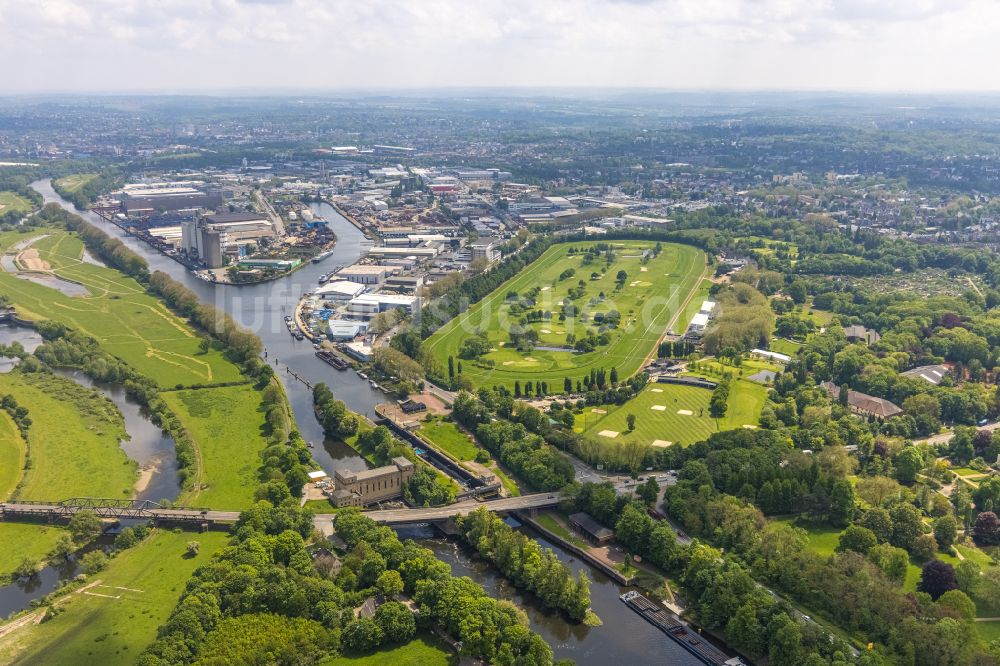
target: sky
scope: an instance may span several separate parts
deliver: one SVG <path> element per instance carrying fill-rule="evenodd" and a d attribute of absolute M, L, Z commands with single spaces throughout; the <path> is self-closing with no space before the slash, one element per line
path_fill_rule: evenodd
<path fill-rule="evenodd" d="M 956 91 L 1000 91 L 1000 42 L 995 33 L 1000 21 L 1000 1 L 977 0 L 0 0 L 0 92 L 219 92 L 249 90 L 313 89 L 317 91 L 467 87 L 637 87 L 687 90 L 805 90 L 923 92 Z"/>

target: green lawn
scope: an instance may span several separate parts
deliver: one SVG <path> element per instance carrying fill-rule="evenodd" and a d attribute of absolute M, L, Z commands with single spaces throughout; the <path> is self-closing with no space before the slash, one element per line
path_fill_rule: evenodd
<path fill-rule="evenodd" d="M 832 555 L 837 547 L 842 530 L 828 525 L 820 525 L 789 518 L 783 519 L 773 519 L 768 522 L 775 524 L 785 524 L 803 529 L 807 532 L 808 544 L 809 548 L 822 555 L 827 556 Z"/>
<path fill-rule="evenodd" d="M 988 644 L 996 640 L 1000 640 L 1000 621 L 987 621 L 985 622 L 975 622 L 974 625 L 976 631 L 984 642 Z"/>
<path fill-rule="evenodd" d="M 772 338 L 768 347 L 770 351 L 783 354 L 794 357 L 802 345 L 799 343 L 791 340 L 780 338 Z"/>
<path fill-rule="evenodd" d="M 543 527 L 576 546 L 583 549 L 587 549 L 591 546 L 567 527 L 563 516 L 548 512 L 538 514 L 534 519 Z"/>
<path fill-rule="evenodd" d="M 438 448 L 460 461 L 472 461 L 480 449 L 473 443 L 469 437 L 452 422 L 446 421 L 440 417 L 433 417 L 432 420 L 420 422 L 419 434 L 425 438 Z"/>
<path fill-rule="evenodd" d="M 331 504 L 329 500 L 325 499 L 321 499 L 317 500 L 307 500 L 304 505 L 304 508 L 312 511 L 317 514 L 330 514 L 335 513 L 339 510 Z"/>
<path fill-rule="evenodd" d="M 10 273 L 0 272 L 0 292 L 10 297 L 22 315 L 32 319 L 48 319 L 57 321 L 96 338 L 108 352 L 122 359 L 163 386 L 219 383 L 237 381 L 241 378 L 238 368 L 214 348 L 203 354 L 199 349 L 200 338 L 187 323 L 169 311 L 158 299 L 147 293 L 139 283 L 115 270 L 81 261 L 83 246 L 78 238 L 60 229 L 38 230 L 34 236 L 16 233 L 0 234 L 0 243 L 6 251 L 13 244 L 33 237 L 38 239 L 32 245 L 57 276 L 82 285 L 89 291 L 87 296 L 68 296 L 54 288 L 21 279 Z"/>
<path fill-rule="evenodd" d="M 0 577 L 10 574 L 17 568 L 25 557 L 38 561 L 46 557 L 53 549 L 60 536 L 65 531 L 59 527 L 9 521 L 0 523 L 0 541 L 4 546 L 0 551 Z"/>
<path fill-rule="evenodd" d="M 79 496 L 116 498 L 131 497 L 137 474 L 137 467 L 120 448 L 120 441 L 125 435 L 124 422 L 118 409 L 98 392 L 81 386 L 70 380 L 55 375 L 40 373 L 25 374 L 16 371 L 0 375 L 0 394 L 11 393 L 20 405 L 28 409 L 32 424 L 27 435 L 31 465 L 24 475 L 24 484 L 17 496 L 22 499 L 59 500 Z"/>
<path fill-rule="evenodd" d="M 320 662 L 321 666 L 448 666 L 458 663 L 457 656 L 452 653 L 439 641 L 432 636 L 422 635 L 417 637 L 408 644 L 398 647 L 385 647 L 374 652 L 358 656 L 345 656 L 334 658 L 329 658 Z"/>
<path fill-rule="evenodd" d="M 76 192 L 99 175 L 95 173 L 84 173 L 82 174 L 74 174 L 62 177 L 55 180 L 54 185 L 63 190 L 69 192 Z"/>
<path fill-rule="evenodd" d="M 0 191 L 0 213 L 7 213 L 11 211 L 16 211 L 24 213 L 30 212 L 33 208 L 31 201 L 12 191 Z"/>
<path fill-rule="evenodd" d="M 5 500 L 10 496 L 21 478 L 25 462 L 26 444 L 12 418 L 6 411 L 0 410 L 0 500 Z"/>
<path fill-rule="evenodd" d="M 767 396 L 765 387 L 745 380 L 733 381 L 727 413 L 721 420 L 709 417 L 709 402 L 712 390 L 698 387 L 672 384 L 650 384 L 637 396 L 623 405 L 607 405 L 599 407 L 585 407 L 582 415 L 577 415 L 575 429 L 594 437 L 596 441 L 637 442 L 652 444 L 657 441 L 686 446 L 705 439 L 714 432 L 739 428 L 745 425 L 756 425 Z M 636 415 L 636 428 L 632 433 L 627 432 L 627 414 Z M 619 433 L 610 437 L 610 433 Z"/>
<path fill-rule="evenodd" d="M 209 562 L 212 554 L 227 543 L 228 534 L 220 532 L 193 533 L 157 530 L 147 540 L 115 557 L 106 569 L 92 577 L 89 582 L 100 581 L 100 585 L 88 589 L 92 594 L 73 592 L 59 606 L 65 611 L 48 621 L 19 631 L 0 646 L 0 662 L 9 663 L 16 655 L 17 663 L 38 665 L 83 663 L 107 665 L 135 663 L 137 657 L 156 637 L 156 630 L 169 616 L 193 571 Z M 186 557 L 186 544 L 193 539 L 202 545 L 196 557 Z"/>
<path fill-rule="evenodd" d="M 637 241 L 616 241 L 612 266 L 608 267 L 603 257 L 584 265 L 584 253 L 570 255 L 567 250 L 593 247 L 593 242 L 566 243 L 553 246 L 527 268 L 437 331 L 425 344 L 444 368 L 450 355 L 458 358 L 461 342 L 480 328 L 488 337 L 492 350 L 483 359 L 495 362 L 494 368 L 472 361 L 463 361 L 463 375 L 478 386 L 505 385 L 511 388 L 515 381 L 547 381 L 550 392 L 562 391 L 564 378 L 580 379 L 592 369 L 616 367 L 622 380 L 636 372 L 668 328 L 680 329 L 688 308 L 687 299 L 695 300 L 700 292 L 706 259 L 702 251 L 687 245 L 664 244 L 658 257 L 642 264 L 641 254 L 655 244 Z M 522 354 L 509 345 L 509 325 L 516 324 L 523 315 L 512 315 L 507 296 L 510 291 L 523 295 L 536 286 L 542 289 L 529 310 L 553 313 L 550 319 L 526 324 L 538 332 L 540 346 L 563 346 L 571 334 L 579 339 L 596 330 L 592 317 L 615 310 L 621 314 L 621 324 L 610 332 L 612 342 L 587 353 L 538 350 Z M 577 288 L 579 282 L 584 281 L 584 295 L 573 302 L 579 313 L 559 322 L 561 306 L 570 289 Z M 617 272 L 626 271 L 627 278 L 622 289 L 616 287 Z M 573 268 L 576 275 L 560 280 L 560 273 Z"/>
<path fill-rule="evenodd" d="M 261 462 L 259 454 L 267 445 L 265 434 L 265 416 L 261 409 L 261 395 L 250 385 L 233 386 L 163 392 L 161 396 L 185 425 L 199 452 L 201 469 L 193 491 L 184 501 L 199 506 L 223 510 L 236 510 L 245 508 L 253 503 L 253 493 L 259 482 L 257 475 Z"/>

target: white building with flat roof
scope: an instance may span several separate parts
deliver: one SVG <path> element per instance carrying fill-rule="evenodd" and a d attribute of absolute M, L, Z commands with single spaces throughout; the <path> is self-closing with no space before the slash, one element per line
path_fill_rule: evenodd
<path fill-rule="evenodd" d="M 357 282 L 346 280 L 337 280 L 328 282 L 317 289 L 314 294 L 326 300 L 339 301 L 348 301 L 362 294 L 366 288 L 364 285 Z"/>
<path fill-rule="evenodd" d="M 710 317 L 714 316 L 714 311 L 716 306 L 716 302 L 707 300 L 702 303 L 699 313 L 704 314 Z"/>
<path fill-rule="evenodd" d="M 359 296 L 351 300 L 347 306 L 347 312 L 353 315 L 369 318 L 386 311 L 397 309 L 402 309 L 408 313 L 415 313 L 420 308 L 420 297 L 408 295 L 388 294 L 368 293 Z"/>
<path fill-rule="evenodd" d="M 690 334 L 697 335 L 703 334 L 709 323 L 709 317 L 706 313 L 699 312 L 693 316 L 687 332 Z"/>
<path fill-rule="evenodd" d="M 339 280 L 344 280 L 353 282 L 364 285 L 380 285 L 388 274 L 395 273 L 398 269 L 392 267 L 356 264 L 351 266 L 345 267 L 337 271 L 336 275 Z"/>

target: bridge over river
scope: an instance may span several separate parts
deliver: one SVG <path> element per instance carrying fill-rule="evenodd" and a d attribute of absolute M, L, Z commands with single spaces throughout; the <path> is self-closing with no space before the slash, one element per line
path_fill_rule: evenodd
<path fill-rule="evenodd" d="M 40 519 L 48 521 L 67 520 L 80 511 L 90 511 L 104 519 L 144 519 L 162 523 L 189 524 L 204 528 L 235 523 L 241 513 L 237 511 L 221 511 L 201 508 L 172 506 L 167 507 L 148 500 L 132 500 L 97 498 L 73 498 L 60 501 L 17 500 L 0 504 L 0 518 Z M 482 506 L 499 513 L 555 506 L 559 501 L 559 493 L 537 493 L 522 496 L 485 501 L 466 501 L 444 507 L 428 508 L 414 508 L 364 511 L 365 515 L 380 523 L 389 525 L 422 523 L 444 521 L 456 515 L 465 515 Z M 316 527 L 327 534 L 332 528 L 333 514 L 320 514 L 315 517 Z"/>

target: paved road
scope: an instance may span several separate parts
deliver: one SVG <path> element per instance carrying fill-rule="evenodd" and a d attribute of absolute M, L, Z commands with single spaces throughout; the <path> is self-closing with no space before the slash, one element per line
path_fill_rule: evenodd
<path fill-rule="evenodd" d="M 922 439 L 913 440 L 915 444 L 921 444 L 925 443 L 930 444 L 948 443 L 954 435 L 954 431 L 948 431 Z M 1000 421 L 994 421 L 980 426 L 976 426 L 978 430 L 994 431 L 1000 428 Z"/>

